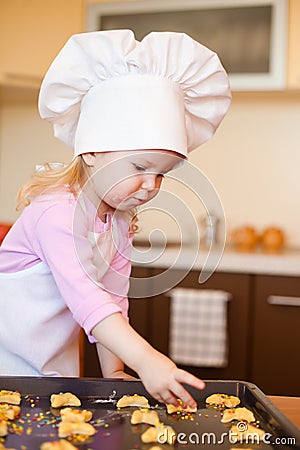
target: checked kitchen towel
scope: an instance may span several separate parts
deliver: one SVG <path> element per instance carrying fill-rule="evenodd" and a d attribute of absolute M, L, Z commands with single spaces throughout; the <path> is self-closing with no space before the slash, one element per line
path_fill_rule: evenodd
<path fill-rule="evenodd" d="M 215 367 L 225 367 L 227 363 L 227 304 L 231 297 L 230 293 L 220 290 L 189 289 L 181 288 L 176 288 L 171 290 L 168 294 L 171 298 L 170 331 L 170 340 L 169 353 L 174 362 L 184 365 Z"/>

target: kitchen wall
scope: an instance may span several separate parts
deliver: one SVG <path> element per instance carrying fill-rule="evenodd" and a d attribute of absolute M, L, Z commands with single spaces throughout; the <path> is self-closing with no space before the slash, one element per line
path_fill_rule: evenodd
<path fill-rule="evenodd" d="M 299 149 L 300 137 L 299 119 L 300 115 L 300 93 L 234 93 L 231 109 L 212 140 L 191 154 L 190 161 L 206 175 L 220 196 L 226 216 L 228 232 L 241 225 L 252 224 L 260 230 L 269 225 L 281 226 L 287 234 L 289 247 L 300 247 L 300 211 L 299 204 L 300 182 L 300 153 Z M 6 99 L 1 105 L 0 127 L 0 221 L 14 221 L 17 216 L 15 209 L 15 199 L 18 188 L 24 183 L 34 168 L 35 164 L 50 161 L 68 161 L 71 157 L 71 152 L 59 141 L 53 137 L 51 126 L 39 119 L 35 97 L 21 100 Z M 142 230 L 141 238 L 147 235 L 148 229 L 157 228 L 158 221 L 171 240 L 178 234 L 170 225 L 168 216 L 149 213 L 141 217 Z M 164 186 L 166 190 L 171 189 L 179 198 L 182 193 L 185 201 L 197 220 L 203 212 L 197 198 L 177 183 L 172 183 L 167 179 Z M 179 213 L 181 227 L 185 229 L 189 227 L 187 215 Z"/>
<path fill-rule="evenodd" d="M 212 140 L 205 144 L 191 155 L 190 161 L 207 176 L 219 195 L 222 203 L 227 221 L 228 237 L 236 227 L 251 224 L 260 230 L 269 225 L 282 227 L 288 237 L 288 246 L 300 248 L 300 210 L 299 205 L 300 183 L 299 169 L 300 165 L 300 154 L 299 150 L 300 134 L 299 120 L 300 114 L 300 90 L 293 91 L 277 92 L 234 92 L 231 109 Z M 15 211 L 17 189 L 26 181 L 36 164 L 48 161 L 58 161 L 67 162 L 71 157 L 71 152 L 59 141 L 53 137 L 51 126 L 40 119 L 37 110 L 37 91 L 28 89 L 6 88 L 0 90 L 0 221 L 14 221 L 19 214 Z M 161 227 L 171 240 L 178 239 L 178 230 L 168 215 L 158 214 L 153 212 L 141 215 L 142 230 L 140 236 L 142 240 L 152 228 Z M 199 221 L 204 212 L 203 207 L 187 187 L 166 178 L 163 189 L 170 190 L 178 197 L 182 198 L 195 219 Z M 189 231 L 191 218 L 185 212 L 186 205 L 176 205 L 182 229 Z M 292 65 L 295 58 L 288 61 L 288 81 L 291 82 L 291 73 L 295 78 L 298 73 Z M 291 13 L 290 22 L 300 14 L 295 9 L 300 3 L 292 1 L 295 15 Z M 298 45 L 299 39 L 290 39 L 291 45 Z M 96 2 L 100 0 L 86 0 L 85 4 Z M 293 30 L 299 30 L 298 25 L 294 23 Z"/>
<path fill-rule="evenodd" d="M 27 98 L 19 100 L 4 100 L 0 106 L 0 222 L 13 222 L 19 214 L 15 211 L 17 191 L 27 180 L 37 164 L 49 161 L 68 161 L 71 152 L 61 143 L 53 137 L 51 125 L 39 119 L 37 108 L 36 93 Z M 21 91 L 20 99 L 23 93 Z"/>
<path fill-rule="evenodd" d="M 283 228 L 287 235 L 289 245 L 300 247 L 300 205 L 299 201 L 300 187 L 300 130 L 299 126 L 300 108 L 300 95 L 275 93 L 261 94 L 234 94 L 232 106 L 228 115 L 213 140 L 208 143 L 200 150 L 192 155 L 191 160 L 205 172 L 214 184 L 222 200 L 229 230 L 244 224 L 252 224 L 260 230 L 269 225 L 276 225 Z"/>

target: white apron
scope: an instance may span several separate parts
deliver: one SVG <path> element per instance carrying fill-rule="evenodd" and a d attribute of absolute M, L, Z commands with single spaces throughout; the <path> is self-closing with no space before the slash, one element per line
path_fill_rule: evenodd
<path fill-rule="evenodd" d="M 32 267 L 15 273 L 7 274 L 0 273 L 0 375 L 55 376 L 79 376 L 79 347 L 78 338 L 80 327 L 73 317 L 62 298 L 49 268 L 43 261 Z M 100 280 L 106 271 L 116 251 L 116 233 L 108 231 L 100 234 L 90 233 L 88 238 L 93 248 L 94 262 L 98 268 L 98 280 Z M 113 230 L 118 229 L 114 225 Z"/>

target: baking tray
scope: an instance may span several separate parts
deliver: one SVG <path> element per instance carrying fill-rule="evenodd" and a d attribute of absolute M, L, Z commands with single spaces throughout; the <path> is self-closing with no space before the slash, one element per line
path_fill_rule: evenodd
<path fill-rule="evenodd" d="M 161 422 L 172 426 L 178 436 L 180 432 L 180 441 L 172 445 L 166 444 L 158 446 L 163 450 L 178 449 L 190 450 L 195 448 L 210 449 L 214 447 L 225 449 L 243 448 L 248 449 L 281 449 L 300 448 L 300 430 L 281 413 L 256 385 L 241 381 L 206 380 L 206 387 L 202 392 L 186 386 L 198 403 L 198 412 L 185 417 L 177 414 L 167 416 L 164 404 L 159 404 L 147 393 L 139 380 L 39 377 L 0 377 L 0 389 L 17 390 L 22 394 L 21 417 L 13 421 L 10 427 L 11 431 L 5 441 L 6 447 L 21 450 L 38 450 L 42 442 L 57 440 L 57 428 L 59 421 L 59 411 L 50 409 L 50 394 L 70 391 L 82 400 L 82 408 L 93 411 L 93 424 L 97 430 L 96 435 L 85 442 L 73 442 L 81 450 L 149 450 L 155 444 L 143 444 L 140 437 L 148 425 L 130 425 L 130 418 L 133 408 L 117 409 L 116 402 L 121 396 L 137 394 L 146 396 L 151 406 L 157 408 Z M 262 428 L 268 433 L 266 441 L 259 443 L 255 441 L 241 444 L 233 442 L 228 436 L 230 425 L 220 423 L 221 410 L 205 405 L 205 398 L 213 393 L 222 393 L 238 396 L 241 400 L 241 405 L 251 409 Z"/>

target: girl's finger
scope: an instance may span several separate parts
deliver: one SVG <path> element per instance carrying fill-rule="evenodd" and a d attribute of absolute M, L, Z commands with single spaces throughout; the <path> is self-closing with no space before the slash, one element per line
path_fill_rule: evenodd
<path fill-rule="evenodd" d="M 165 402 L 162 396 L 161 395 L 157 395 L 156 399 L 157 399 L 159 403 L 163 403 L 164 405 Z"/>
<path fill-rule="evenodd" d="M 164 403 L 167 404 L 172 404 L 176 406 L 178 406 L 178 398 L 173 392 L 169 391 L 167 391 L 163 396 Z"/>
<path fill-rule="evenodd" d="M 175 379 L 180 383 L 184 383 L 194 387 L 197 389 L 201 390 L 205 388 L 205 383 L 200 379 L 190 373 L 189 373 L 182 369 L 177 369 L 175 373 Z"/>
<path fill-rule="evenodd" d="M 156 399 L 159 403 L 165 403 L 163 397 L 158 393 L 153 393 L 149 392 L 152 397 Z"/>
<path fill-rule="evenodd" d="M 204 382 L 193 375 L 181 369 L 177 369 L 175 372 L 175 376 L 176 384 L 173 385 L 172 388 L 173 393 L 185 403 L 192 408 L 197 407 L 197 403 L 189 392 L 183 387 L 181 383 L 184 383 L 192 386 L 198 389 L 202 389 L 206 386 Z"/>
<path fill-rule="evenodd" d="M 172 387 L 172 391 L 176 399 L 179 399 L 192 408 L 196 408 L 197 407 L 197 403 L 191 395 L 180 383 L 177 382 L 176 381 Z"/>

